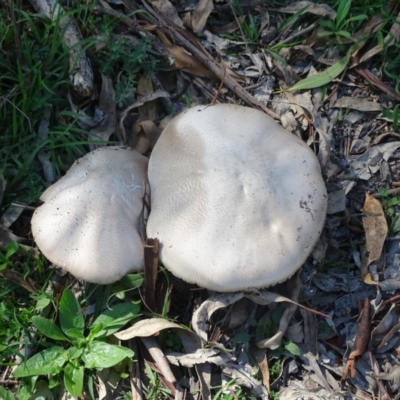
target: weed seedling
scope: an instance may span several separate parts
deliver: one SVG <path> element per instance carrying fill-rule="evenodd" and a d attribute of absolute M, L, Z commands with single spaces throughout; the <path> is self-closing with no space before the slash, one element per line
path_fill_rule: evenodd
<path fill-rule="evenodd" d="M 336 18 L 334 21 L 329 20 L 325 20 L 319 19 L 318 24 L 326 29 L 318 35 L 321 36 L 334 36 L 339 37 L 350 38 L 351 34 L 349 30 L 351 23 L 356 22 L 361 22 L 368 18 L 366 14 L 358 14 L 353 16 L 349 16 L 349 12 L 351 8 L 351 0 L 340 0 L 338 4 Z"/>
<path fill-rule="evenodd" d="M 120 329 L 128 322 L 137 317 L 140 309 L 139 304 L 127 303 L 117 304 L 100 314 L 89 327 L 85 330 L 85 320 L 78 301 L 70 289 L 64 289 L 59 306 L 59 325 L 49 319 L 39 316 L 32 317 L 32 322 L 39 332 L 53 342 L 41 342 L 46 348 L 24 362 L 14 371 L 13 376 L 18 379 L 35 377 L 43 375 L 48 376 L 56 382 L 58 375 L 63 376 L 64 385 L 68 392 L 75 397 L 80 396 L 83 390 L 85 372 L 98 368 L 108 368 L 120 363 L 126 358 L 130 358 L 134 355 L 133 351 L 125 347 L 107 343 L 106 338 Z"/>

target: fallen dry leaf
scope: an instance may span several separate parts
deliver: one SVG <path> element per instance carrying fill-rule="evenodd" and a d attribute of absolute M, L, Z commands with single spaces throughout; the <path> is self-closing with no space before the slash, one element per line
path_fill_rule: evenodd
<path fill-rule="evenodd" d="M 364 153 L 356 158 L 355 160 L 351 160 L 351 169 L 356 173 L 358 178 L 364 180 L 369 180 L 373 174 L 379 171 L 381 165 L 383 160 L 387 161 L 392 155 L 400 146 L 400 140 L 395 142 L 390 142 L 381 144 L 374 146 L 369 149 Z"/>
<path fill-rule="evenodd" d="M 380 111 L 382 110 L 382 106 L 380 103 L 376 103 L 363 99 L 362 99 L 355 97 L 350 97 L 346 96 L 339 99 L 335 102 L 334 107 L 347 108 L 351 109 L 355 109 L 359 111 L 369 112 Z"/>
<path fill-rule="evenodd" d="M 145 337 L 152 336 L 159 333 L 161 330 L 175 328 L 186 330 L 187 329 L 177 324 L 161 318 L 152 318 L 139 321 L 129 328 L 114 334 L 119 340 L 127 340 L 131 339 L 135 337 Z M 195 335 L 194 333 L 187 331 L 193 335 Z"/>
<path fill-rule="evenodd" d="M 309 13 L 323 17 L 326 17 L 332 20 L 336 19 L 336 12 L 326 4 L 316 4 L 312 2 L 306 1 L 299 1 L 295 2 L 289 6 L 280 8 L 279 11 L 289 13 L 294 14 L 304 9 L 303 13 Z"/>
<path fill-rule="evenodd" d="M 156 0 L 150 2 L 153 6 L 157 8 L 158 12 L 169 20 L 174 22 L 178 26 L 182 27 L 184 26 L 183 22 L 179 16 L 177 11 L 173 4 L 168 0 Z"/>
<path fill-rule="evenodd" d="M 195 9 L 192 16 L 192 22 L 191 20 L 193 31 L 196 32 L 201 32 L 204 28 L 207 22 L 207 20 L 210 14 L 213 9 L 213 1 L 211 0 L 199 0 Z"/>
<path fill-rule="evenodd" d="M 360 64 L 366 61 L 383 50 L 397 43 L 400 39 L 400 12 L 394 21 L 389 33 L 384 39 L 382 44 L 378 44 L 368 51 L 360 58 L 359 62 Z"/>
<path fill-rule="evenodd" d="M 363 208 L 363 216 L 362 221 L 365 232 L 366 238 L 367 264 L 366 266 L 379 259 L 381 255 L 388 231 L 387 223 L 381 203 L 367 192 Z"/>
<path fill-rule="evenodd" d="M 211 79 L 215 79 L 215 75 L 206 68 L 191 54 L 182 47 L 171 43 L 164 34 L 162 31 L 156 30 L 158 36 L 162 42 L 166 47 L 170 53 L 175 62 L 176 68 L 193 75 L 207 78 Z"/>

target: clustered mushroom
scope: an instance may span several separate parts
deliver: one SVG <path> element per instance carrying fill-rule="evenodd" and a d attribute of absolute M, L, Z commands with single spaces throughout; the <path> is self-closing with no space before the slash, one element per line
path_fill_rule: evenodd
<path fill-rule="evenodd" d="M 319 237 L 324 223 L 327 204 L 327 195 L 319 164 L 315 155 L 302 140 L 286 131 L 271 118 L 260 111 L 235 105 L 220 104 L 212 106 L 199 106 L 188 109 L 169 122 L 153 150 L 149 161 L 148 176 L 151 192 L 151 210 L 147 224 L 147 237 L 158 237 L 160 244 L 160 261 L 177 277 L 205 288 L 223 292 L 265 287 L 284 281 L 298 270 L 311 252 Z M 140 235 L 140 215 L 143 209 L 147 163 L 146 158 L 132 150 L 119 148 L 102 148 L 78 160 L 63 178 L 44 192 L 41 198 L 45 203 L 36 210 L 32 222 L 32 231 L 38 246 L 53 263 L 66 269 L 77 277 L 92 282 L 106 284 L 117 280 L 129 272 L 141 268 L 143 264 L 143 245 Z"/>
<path fill-rule="evenodd" d="M 39 248 L 52 263 L 66 270 L 76 277 L 93 283 L 104 284 L 115 282 L 128 273 L 143 268 L 143 244 L 140 232 L 141 217 L 145 211 L 144 203 L 146 192 L 148 159 L 134 150 L 120 147 L 104 147 L 89 153 L 74 163 L 65 176 L 47 189 L 40 198 L 44 203 L 34 211 L 32 222 L 32 234 Z"/>

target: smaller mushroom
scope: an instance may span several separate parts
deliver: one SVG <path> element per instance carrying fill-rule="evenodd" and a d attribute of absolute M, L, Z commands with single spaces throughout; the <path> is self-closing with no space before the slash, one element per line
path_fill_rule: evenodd
<path fill-rule="evenodd" d="M 327 205 L 327 194 L 317 157 L 304 142 L 281 127 L 271 118 L 257 110 L 235 105 L 220 104 L 212 106 L 198 106 L 185 111 L 169 122 L 153 150 L 149 163 L 149 181 L 152 189 L 151 210 L 147 226 L 147 237 L 159 238 L 160 244 L 160 261 L 173 273 L 184 280 L 220 292 L 237 291 L 270 286 L 288 279 L 299 269 L 311 252 L 319 237 L 324 224 Z"/>
<path fill-rule="evenodd" d="M 52 263 L 66 270 L 76 277 L 93 283 L 104 284 L 115 282 L 128 273 L 143 268 L 144 249 L 141 234 L 141 217 L 144 211 L 144 200 L 146 193 L 148 159 L 132 149 L 119 147 L 104 147 L 87 154 L 75 162 L 65 176 L 46 190 L 40 198 L 45 203 L 37 208 L 32 219 L 32 234 L 39 248 Z"/>

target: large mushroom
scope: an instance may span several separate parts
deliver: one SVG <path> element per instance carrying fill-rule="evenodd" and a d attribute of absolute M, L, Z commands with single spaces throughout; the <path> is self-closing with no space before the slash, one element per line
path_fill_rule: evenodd
<path fill-rule="evenodd" d="M 212 106 L 197 106 L 186 111 L 174 118 L 166 127 L 156 145 L 150 158 L 148 175 L 151 188 L 151 211 L 147 226 L 147 237 L 157 237 L 160 242 L 160 260 L 172 273 L 186 281 L 220 292 L 235 291 L 271 286 L 289 278 L 301 267 L 319 238 L 324 223 L 327 205 L 327 194 L 317 157 L 302 140 L 286 131 L 272 119 L 260 111 L 235 105 L 220 104 Z"/>
<path fill-rule="evenodd" d="M 119 280 L 128 273 L 143 268 L 144 249 L 141 234 L 141 217 L 145 210 L 144 206 L 147 178 L 147 158 L 132 149 L 117 147 L 104 147 L 89 153 L 75 162 L 66 175 L 46 190 L 40 198 L 45 203 L 37 208 L 32 219 L 32 234 L 39 248 L 52 263 L 66 270 L 76 277 L 93 283 L 106 284 Z"/>

